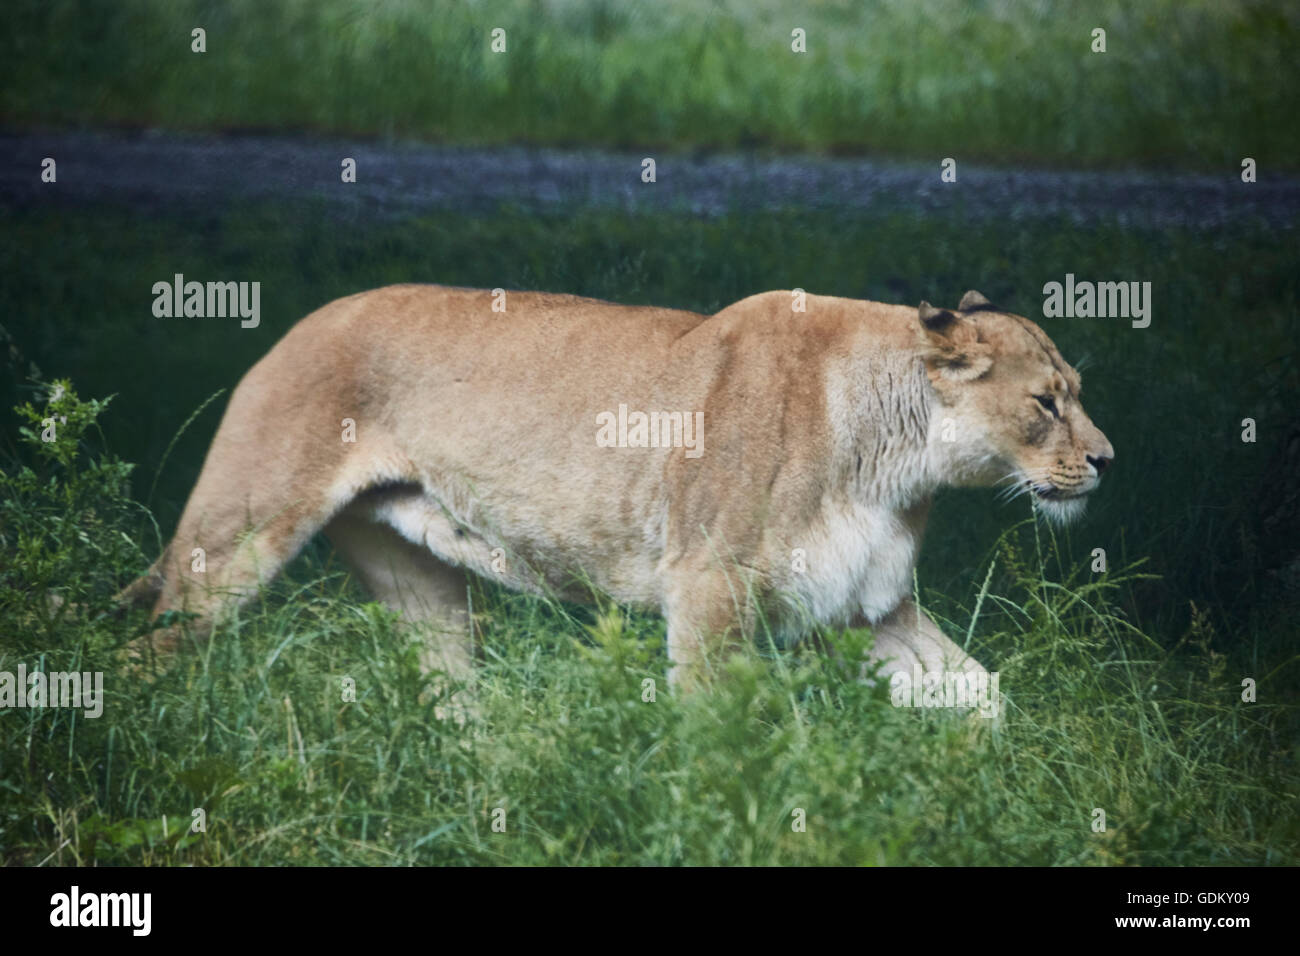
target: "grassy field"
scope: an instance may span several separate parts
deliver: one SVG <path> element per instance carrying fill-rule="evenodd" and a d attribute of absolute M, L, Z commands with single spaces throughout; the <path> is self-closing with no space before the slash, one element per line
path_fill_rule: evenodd
<path fill-rule="evenodd" d="M 1137 6 L 1112 0 L 1091 4 L 950 0 L 893 0 L 868 4 L 844 0 L 793 7 L 775 0 L 665 0 L 656 3 L 409 0 L 137 0 L 87 4 L 73 0 L 12 0 L 0 51 L 11 78 L 0 90 L 0 120 L 20 124 L 114 124 L 192 129 L 274 129 L 479 143 L 519 142 L 663 148 L 765 147 L 1008 162 L 1057 162 L 1068 166 L 1158 164 L 1236 173 L 1244 156 L 1257 158 L 1263 175 L 1298 167 L 1300 86 L 1294 82 L 1300 12 L 1285 0 L 1155 0 Z M 206 53 L 191 52 L 191 29 L 206 30 Z M 1106 53 L 1092 53 L 1092 30 L 1106 29 Z M 792 29 L 806 30 L 806 53 L 792 53 Z M 506 30 L 506 52 L 492 53 L 490 32 Z"/>
<path fill-rule="evenodd" d="M 0 710 L 0 845 L 7 863 L 465 863 L 1228 864 L 1300 862 L 1296 594 L 1270 571 L 1295 548 L 1263 534 L 1261 509 L 1278 477 L 1269 465 L 1293 416 L 1300 276 L 1290 244 L 1259 228 L 1212 236 L 1048 223 L 969 227 L 899 216 L 815 221 L 794 211 L 697 219 L 683 213 L 447 214 L 380 224 L 334 218 L 321 208 L 228 208 L 187 218 L 108 207 L 6 210 L 0 311 L 11 338 L 4 406 L 44 397 L 24 377 L 69 377 L 83 397 L 117 396 L 100 411 L 64 397 L 53 411 L 71 422 L 53 447 L 20 439 L 20 418 L 6 412 L 0 497 L 0 672 L 24 664 L 107 672 L 104 718 L 66 711 Z M 467 729 L 433 719 L 436 698 L 390 618 L 358 592 L 319 541 L 269 593 L 219 632 L 204 656 L 149 684 L 120 676 L 112 653 L 145 622 L 106 615 L 109 596 L 157 553 L 189 491 L 227 395 L 184 424 L 217 389 L 227 388 L 302 314 L 333 297 L 396 280 L 545 289 L 711 310 L 759 289 L 783 287 L 892 301 L 953 303 L 970 286 L 1030 317 L 1041 316 L 1041 285 L 1064 275 L 1151 280 L 1155 306 L 1150 329 L 1115 320 L 1041 320 L 1069 360 L 1082 362 L 1087 409 L 1117 447 L 1116 463 L 1084 520 L 1058 540 L 985 491 L 941 495 L 917 579 L 923 602 L 1001 676 L 1009 707 L 997 722 L 898 708 L 812 651 L 755 650 L 716 693 L 682 702 L 663 692 L 663 623 L 607 604 L 595 611 L 483 588 L 475 597 L 488 657 L 476 676 L 480 713 Z M 175 273 L 261 280 L 263 324 L 153 318 L 151 284 Z M 52 589 L 70 602 L 54 612 L 32 597 Z M 1111 570 L 1092 574 L 1090 552 L 1105 547 Z M 1257 419 L 1259 442 L 1240 441 L 1242 417 Z M 1242 677 L 1258 680 L 1258 702 L 1241 702 Z M 207 811 L 207 834 L 187 832 L 196 807 Z M 660 681 L 656 702 L 642 702 L 644 678 Z M 357 701 L 341 701 L 342 677 L 356 680 Z M 829 637 L 856 648 L 870 636 L 857 632 Z M 103 450 L 141 464 L 129 476 Z M 1092 832 L 1093 809 L 1106 811 L 1106 832 Z M 491 830 L 495 809 L 505 809 L 506 833 Z M 798 808 L 806 811 L 806 832 L 790 827 Z"/>

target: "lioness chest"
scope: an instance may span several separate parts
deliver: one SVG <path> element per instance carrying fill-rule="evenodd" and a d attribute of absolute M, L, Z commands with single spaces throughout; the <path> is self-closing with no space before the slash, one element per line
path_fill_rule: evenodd
<path fill-rule="evenodd" d="M 835 501 L 824 504 L 816 521 L 789 538 L 805 542 L 802 547 L 791 549 L 789 573 L 777 576 L 797 615 L 823 625 L 846 625 L 860 616 L 874 622 L 888 615 L 911 592 L 913 570 L 918 554 L 927 505 L 919 505 L 909 510 L 898 510 L 882 505 L 848 501 Z"/>

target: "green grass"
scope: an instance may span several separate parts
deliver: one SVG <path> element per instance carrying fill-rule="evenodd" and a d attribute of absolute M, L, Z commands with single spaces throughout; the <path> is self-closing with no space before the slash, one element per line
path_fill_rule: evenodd
<path fill-rule="evenodd" d="M 320 210 L 232 207 L 186 219 L 103 206 L 79 210 L 9 209 L 0 252 L 9 264 L 0 304 L 11 339 L 5 406 L 30 396 L 29 361 L 47 378 L 70 376 L 83 395 L 117 395 L 93 427 L 73 403 L 64 445 L 31 447 L 4 418 L 0 499 L 0 667 L 105 670 L 108 704 L 101 720 L 65 711 L 0 710 L 0 847 L 9 863 L 479 863 L 1223 864 L 1298 863 L 1296 598 L 1268 573 L 1283 542 L 1263 536 L 1258 509 L 1296 389 L 1295 336 L 1300 280 L 1293 249 L 1262 228 L 1213 235 L 1043 223 L 1010 225 L 743 212 L 705 220 L 683 213 L 452 214 L 378 223 L 333 219 Z M 433 719 L 434 695 L 394 621 L 357 591 L 319 541 L 269 593 L 221 630 L 205 652 L 149 685 L 124 678 L 113 654 L 145 622 L 107 616 L 109 596 L 157 553 L 190 489 L 226 396 L 216 399 L 166 451 L 195 408 L 237 379 L 299 316 L 332 297 L 395 280 L 548 289 L 711 310 L 752 292 L 781 286 L 891 301 L 952 303 L 970 286 L 1029 316 L 1041 315 L 1041 285 L 1070 271 L 1081 277 L 1151 280 L 1156 311 L 1148 330 L 1109 320 L 1041 320 L 1069 360 L 1086 355 L 1084 403 L 1118 449 L 1116 463 L 1084 520 L 1057 541 L 982 490 L 940 496 L 917 576 L 922 600 L 999 675 L 1010 705 L 999 723 L 891 707 L 886 691 L 861 686 L 814 652 L 755 650 L 713 694 L 679 702 L 664 690 L 663 622 L 607 606 L 603 613 L 484 588 L 476 596 L 487 658 L 475 677 L 479 716 L 464 730 Z M 263 324 L 153 318 L 151 284 L 174 274 L 262 281 Z M 128 482 L 112 459 L 92 469 L 105 447 L 140 465 Z M 206 835 L 186 834 L 194 807 L 208 811 Z M 1256 418 L 1260 442 L 1241 443 L 1239 421 Z M 1092 548 L 1107 549 L 1109 574 L 1090 572 Z M 1241 701 L 1242 677 L 1258 680 L 1258 702 Z M 357 701 L 341 701 L 342 677 L 356 679 Z M 807 811 L 807 832 L 791 831 L 792 809 Z M 491 812 L 506 809 L 507 832 L 492 832 Z M 641 701 L 644 679 L 659 682 L 656 702 Z M 1091 831 L 1093 808 L 1106 811 L 1106 833 Z M 66 600 L 56 611 L 39 598 L 50 590 Z M 866 633 L 830 636 L 859 647 Z"/>
<path fill-rule="evenodd" d="M 0 117 L 11 123 L 156 125 L 187 129 L 302 129 L 360 136 L 409 137 L 461 143 L 525 142 L 658 148 L 769 147 L 1007 162 L 1054 162 L 1066 165 L 1169 164 L 1236 174 L 1243 156 L 1255 157 L 1264 171 L 1297 168 L 1300 104 L 1294 59 L 1300 28 L 1295 6 L 1280 0 L 1158 0 L 1136 5 L 1110 0 L 1090 5 L 956 0 L 895 0 L 867 4 L 846 0 L 792 7 L 774 0 L 665 0 L 655 3 L 408 0 L 137 0 L 88 4 L 68 0 L 14 0 L 0 47 L 11 80 L 0 91 Z M 190 33 L 195 26 L 207 30 L 207 53 L 192 53 Z M 791 30 L 807 30 L 807 54 L 791 53 Z M 507 52 L 489 51 L 491 29 L 507 30 Z M 1091 53 L 1093 28 L 1107 30 L 1107 53 Z"/>
<path fill-rule="evenodd" d="M 998 720 L 891 706 L 884 686 L 873 690 L 811 651 L 749 653 L 735 660 L 712 692 L 681 701 L 663 691 L 662 623 L 607 607 L 600 614 L 486 588 L 476 594 L 487 658 L 471 683 L 477 711 L 464 728 L 436 718 L 437 692 L 417 666 L 415 648 L 386 611 L 361 599 L 330 564 L 309 562 L 219 630 L 205 650 L 150 684 L 119 672 L 112 652 L 144 622 L 112 618 L 108 602 L 122 548 L 110 515 L 129 512 L 116 462 L 74 456 L 89 415 L 67 394 L 51 413 L 74 413 L 61 445 L 41 448 L 42 468 L 5 475 L 0 527 L 15 555 L 0 578 L 0 625 L 29 640 L 0 646 L 0 671 L 40 659 L 47 670 L 107 671 L 104 717 L 86 720 L 76 711 L 11 710 L 0 721 L 0 840 L 6 863 L 287 864 L 1294 864 L 1299 854 L 1293 704 L 1278 703 L 1279 676 L 1260 674 L 1260 702 L 1242 703 L 1235 661 L 1206 619 L 1197 619 L 1178 648 L 1168 649 L 1135 628 L 1115 604 L 1135 578 L 1131 569 L 1096 577 L 1053 574 L 1054 543 L 1030 521 L 1010 528 L 999 543 L 997 584 L 971 625 L 976 653 L 996 661 L 1007 703 Z M 59 611 L 32 599 L 33 584 L 46 584 L 52 555 L 61 562 Z M 850 632 L 840 645 L 861 648 L 869 636 Z M 205 812 L 205 832 L 189 830 L 196 808 Z M 1096 809 L 1105 811 L 1105 832 L 1092 829 Z M 355 681 L 355 700 L 344 700 L 343 679 Z"/>

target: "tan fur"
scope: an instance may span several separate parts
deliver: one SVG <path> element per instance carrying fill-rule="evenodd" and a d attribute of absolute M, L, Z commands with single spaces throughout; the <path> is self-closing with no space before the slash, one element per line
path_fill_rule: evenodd
<path fill-rule="evenodd" d="M 434 666 L 462 675 L 470 660 L 464 571 L 490 576 L 513 588 L 583 600 L 592 586 L 627 604 L 660 609 L 667 618 L 673 681 L 693 687 L 725 649 L 748 634 L 761 607 L 779 629 L 795 637 L 812 623 L 875 625 L 877 655 L 891 665 L 979 669 L 908 600 L 931 495 L 941 484 L 1017 483 L 1066 515 L 1097 482 L 1097 462 L 1114 454 L 1079 405 L 1079 378 L 1034 323 L 997 311 L 971 292 L 958 313 L 808 295 L 804 312 L 793 311 L 791 292 L 755 294 L 711 316 L 540 293 L 510 292 L 500 313 L 488 291 L 403 284 L 334 301 L 299 322 L 245 377 L 233 395 L 171 544 L 155 566 L 123 596 L 211 617 L 254 592 L 322 529 L 377 596 L 441 634 Z M 597 415 L 633 411 L 703 413 L 702 454 L 691 458 L 683 448 L 600 447 Z M 1047 393 L 1058 403 L 1059 421 L 1033 397 Z M 191 571 L 193 548 L 205 549 L 206 572 Z M 172 630 L 153 639 L 165 653 L 179 636 Z M 342 441 L 344 419 L 355 421 L 356 443 Z"/>

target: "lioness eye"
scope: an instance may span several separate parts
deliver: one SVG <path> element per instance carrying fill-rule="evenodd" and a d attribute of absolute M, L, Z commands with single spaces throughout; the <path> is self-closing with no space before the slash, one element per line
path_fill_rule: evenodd
<path fill-rule="evenodd" d="M 1038 402 L 1055 417 L 1060 417 L 1053 397 L 1049 395 L 1040 395 L 1035 397 Z"/>

